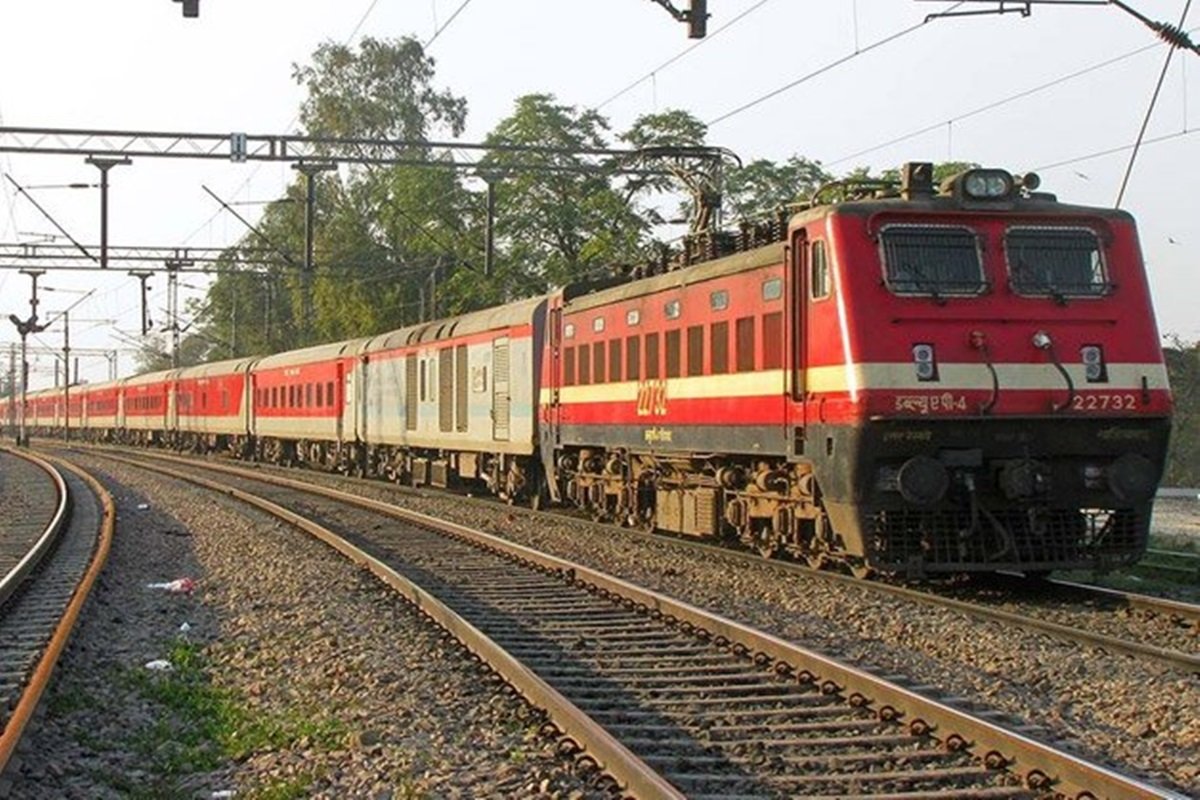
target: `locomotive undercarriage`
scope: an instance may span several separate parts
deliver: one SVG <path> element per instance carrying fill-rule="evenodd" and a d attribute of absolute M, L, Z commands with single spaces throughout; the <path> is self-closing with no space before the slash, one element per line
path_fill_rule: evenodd
<path fill-rule="evenodd" d="M 845 544 L 835 534 L 822 507 L 820 493 L 811 465 L 788 463 L 784 460 L 722 455 L 659 455 L 618 450 L 579 448 L 560 453 L 557 463 L 564 500 L 590 513 L 593 519 L 633 527 L 653 528 L 704 538 L 735 539 L 768 558 L 783 552 L 818 567 L 840 563 L 860 574 L 867 572 L 866 564 L 846 551 Z"/>

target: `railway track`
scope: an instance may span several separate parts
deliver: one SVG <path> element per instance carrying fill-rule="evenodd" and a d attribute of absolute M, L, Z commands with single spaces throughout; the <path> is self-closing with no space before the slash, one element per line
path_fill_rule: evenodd
<path fill-rule="evenodd" d="M 548 715 L 548 724 L 564 735 L 564 745 L 596 763 L 628 793 L 638 797 L 771 797 L 804 795 L 834 797 L 1171 797 L 1178 796 L 1052 748 L 1000 722 L 927 697 L 920 687 L 902 685 L 582 566 L 479 532 L 377 501 L 292 479 L 226 466 L 146 454 L 132 458 L 104 453 L 103 457 L 197 484 L 255 505 L 306 530 L 368 567 L 437 621 Z"/>
<path fill-rule="evenodd" d="M 0 692 L 0 773 L 7 766 L 43 693 L 85 601 L 106 558 L 115 519 L 111 501 L 101 487 L 87 477 L 31 455 L 0 449 Z"/>
<path fill-rule="evenodd" d="M 758 555 L 718 544 L 622 527 L 622 534 L 648 540 L 668 539 L 677 547 L 702 552 L 805 579 L 836 583 L 887 594 L 917 603 L 947 608 L 979 620 L 1013 626 L 1076 644 L 1152 661 L 1170 669 L 1193 673 L 1200 671 L 1200 605 L 1164 598 L 1060 580 L 1033 580 L 1011 575 L 999 575 L 987 581 L 961 585 L 931 584 L 912 586 L 878 580 L 868 581 L 783 560 L 764 560 Z M 303 477 L 328 485 L 362 487 L 402 494 L 416 491 L 407 487 L 305 470 Z M 293 470 L 258 464 L 254 471 L 267 474 L 298 474 Z M 461 501 L 498 509 L 495 500 L 460 497 Z M 529 512 L 561 517 L 562 511 Z M 578 523 L 580 519 L 566 512 L 568 518 Z M 145 451 L 120 449 L 141 455 Z"/>

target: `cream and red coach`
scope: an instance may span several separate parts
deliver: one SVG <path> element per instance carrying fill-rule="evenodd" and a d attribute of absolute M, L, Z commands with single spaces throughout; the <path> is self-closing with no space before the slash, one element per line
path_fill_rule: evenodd
<path fill-rule="evenodd" d="M 249 372 L 255 358 L 240 358 L 181 369 L 175 376 L 172 388 L 176 410 L 174 436 L 179 447 L 192 450 L 225 451 L 242 456 L 249 455 L 251 447 L 250 389 Z"/>
<path fill-rule="evenodd" d="M 959 570 L 1105 568 L 1137 559 L 1145 548 L 1151 501 L 1165 457 L 1171 400 L 1133 219 L 1122 211 L 1065 205 L 1001 170 L 973 170 L 935 190 L 929 164 L 913 164 L 893 197 L 854 196 L 842 202 L 818 202 L 792 217 L 781 240 L 709 262 L 581 296 L 553 296 L 541 411 L 554 493 L 607 518 L 707 536 L 731 529 L 767 554 L 785 548 L 815 563 L 837 558 L 860 570 L 874 568 L 911 574 Z"/>

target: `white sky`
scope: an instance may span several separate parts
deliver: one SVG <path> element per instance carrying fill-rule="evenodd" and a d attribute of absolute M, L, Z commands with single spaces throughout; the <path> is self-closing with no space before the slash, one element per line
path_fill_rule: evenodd
<path fill-rule="evenodd" d="M 1052 167 L 1048 166 L 1133 143 L 1167 50 L 1163 45 L 963 120 L 958 116 L 1156 42 L 1152 33 L 1117 9 L 1040 7 L 1026 20 L 1017 15 L 938 20 L 713 125 L 709 141 L 732 148 L 746 160 L 802 154 L 841 172 L 862 164 L 884 169 L 908 160 L 965 160 L 1043 175 L 1043 187 L 1071 203 L 1113 205 L 1129 151 Z M 325 39 L 345 41 L 369 9 L 359 35 L 428 37 L 462 5 L 462 0 L 201 0 L 201 18 L 186 20 L 171 0 L 5 0 L 0 8 L 0 122 L 16 126 L 271 133 L 288 133 L 303 95 L 290 74 Z M 685 108 L 707 122 L 903 29 L 950 4 L 887 0 L 710 0 L 709 40 L 660 71 L 657 67 L 693 45 L 683 27 L 650 0 L 471 0 L 429 50 L 437 61 L 437 82 L 469 100 L 467 140 L 480 140 L 523 93 L 550 92 L 567 104 L 594 106 L 654 71 L 654 75 L 602 108 L 617 131 L 652 109 Z M 1146 136 L 1177 136 L 1143 148 L 1124 204 L 1138 219 L 1161 331 L 1199 339 L 1200 227 L 1196 189 L 1200 182 L 1200 58 L 1177 52 Z M 231 201 L 275 198 L 292 176 L 288 166 L 142 159 L 112 172 L 110 244 L 220 246 L 234 242 L 245 229 L 202 191 L 202 183 Z M 71 313 L 76 320 L 117 319 L 116 329 L 137 335 L 139 324 L 138 282 L 119 274 L 52 273 L 42 280 L 51 288 L 96 292 Z M 25 186 L 96 180 L 96 171 L 76 156 L 0 155 L 0 168 Z M 44 189 L 33 194 L 79 241 L 98 243 L 98 192 Z M 0 198 L 0 242 L 27 241 L 51 226 L 5 182 Z M 28 315 L 28 278 L 0 269 L 0 317 Z M 72 324 L 73 347 L 127 347 L 107 323 Z M 1150 18 L 1177 22 L 1185 0 L 1132 0 Z M 166 276 L 153 279 L 152 317 L 164 321 Z M 44 295 L 43 312 L 62 309 L 81 295 L 55 291 Z M 36 387 L 52 382 L 52 359 L 41 357 L 31 383 Z M 103 360 L 84 359 L 81 376 L 94 381 L 107 376 Z M 850 159 L 855 154 L 931 125 L 931 131 Z M 40 335 L 46 345 L 61 345 L 61 329 Z M 0 331 L 0 348 L 17 337 L 7 322 Z M 719 34 L 713 33 L 747 10 L 746 17 Z M 121 373 L 132 371 L 132 355 L 124 353 Z M 203 288 L 204 278 L 191 275 L 184 282 Z"/>

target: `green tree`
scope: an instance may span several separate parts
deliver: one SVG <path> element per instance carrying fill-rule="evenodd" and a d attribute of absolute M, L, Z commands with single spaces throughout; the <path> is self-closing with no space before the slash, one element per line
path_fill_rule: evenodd
<path fill-rule="evenodd" d="M 260 234 L 248 233 L 228 252 L 229 270 L 214 283 L 209 296 L 213 309 L 205 329 L 238 354 L 274 351 L 313 342 L 371 334 L 430 317 L 447 307 L 435 301 L 434 286 L 480 259 L 472 230 L 478 226 L 478 202 L 462 185 L 454 170 L 400 166 L 345 168 L 317 175 L 314 247 L 316 270 L 309 283 L 301 275 L 305 242 L 305 179 L 298 175 L 281 200 L 268 206 L 257 225 Z M 415 39 L 382 40 L 364 38 L 356 48 L 328 42 L 318 47 L 309 64 L 294 67 L 293 76 L 307 91 L 299 116 L 308 135 L 390 141 L 387 145 L 362 144 L 363 155 L 400 154 L 424 161 L 432 156 L 426 139 L 459 136 L 466 122 L 466 100 L 434 86 L 435 64 Z M 239 249 L 273 247 L 281 256 L 269 264 L 240 266 Z M 312 319 L 303 320 L 305 287 L 312 286 Z M 305 327 L 311 331 L 305 343 L 300 337 Z"/>
<path fill-rule="evenodd" d="M 552 95 L 536 94 L 519 97 L 512 114 L 500 122 L 487 138 L 488 145 L 537 145 L 557 152 L 520 152 L 496 150 L 487 157 L 487 170 L 496 180 L 497 214 L 496 230 L 503 247 L 501 276 L 512 283 L 503 290 L 507 298 L 521 295 L 528 289 L 568 283 L 601 273 L 613 266 L 639 259 L 648 223 L 635 212 L 627 195 L 617 191 L 609 174 L 593 169 L 595 162 L 580 151 L 607 148 L 608 121 L 598 113 L 557 103 Z M 520 164 L 544 169 L 505 169 Z"/>
<path fill-rule="evenodd" d="M 832 176 L 818 162 L 799 156 L 793 156 L 780 164 L 766 159 L 757 159 L 729 173 L 725 196 L 725 210 L 736 217 L 747 218 L 769 213 L 783 205 L 806 200 L 823 184 L 831 180 Z"/>
<path fill-rule="evenodd" d="M 1164 484 L 1179 486 L 1200 486 L 1200 342 L 1188 343 L 1176 339 L 1164 351 L 1175 407 L 1172 425 L 1172 439 L 1164 479 Z"/>

